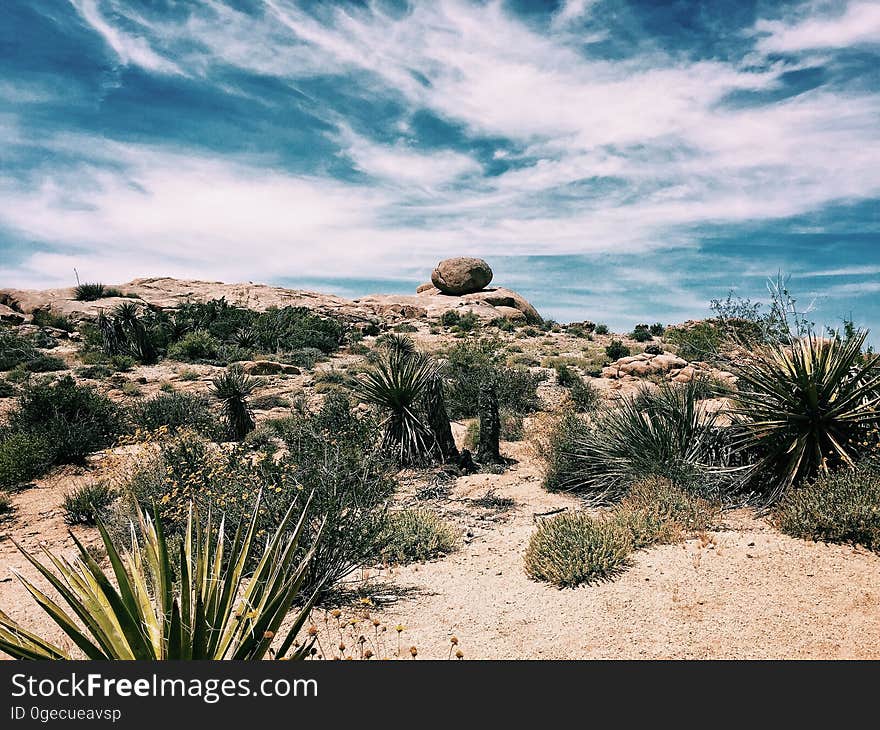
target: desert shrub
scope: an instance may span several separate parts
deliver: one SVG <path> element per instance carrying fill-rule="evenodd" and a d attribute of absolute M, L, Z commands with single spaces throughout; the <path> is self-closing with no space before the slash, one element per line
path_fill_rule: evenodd
<path fill-rule="evenodd" d="M 63 359 L 53 356 L 51 356 L 40 353 L 23 364 L 23 368 L 29 372 L 35 373 L 54 372 L 67 369 L 67 364 Z"/>
<path fill-rule="evenodd" d="M 613 513 L 613 519 L 630 532 L 633 548 L 638 549 L 652 545 L 678 542 L 685 535 L 708 530 L 719 518 L 720 510 L 717 505 L 687 490 L 675 486 L 666 478 L 650 477 L 632 485 Z"/>
<path fill-rule="evenodd" d="M 246 374 L 240 368 L 231 367 L 212 381 L 215 396 L 221 401 L 223 408 L 228 434 L 234 440 L 240 441 L 251 431 L 255 428 L 255 423 L 248 399 L 256 386 L 257 381 Z"/>
<path fill-rule="evenodd" d="M 684 359 L 690 361 L 715 360 L 729 341 L 729 334 L 721 323 L 715 320 L 705 320 L 674 327 L 667 328 L 664 334 L 665 341 L 675 345 L 677 354 Z"/>
<path fill-rule="evenodd" d="M 630 335 L 631 339 L 641 343 L 651 341 L 653 338 L 648 324 L 640 324 L 635 326 L 634 330 Z"/>
<path fill-rule="evenodd" d="M 324 353 L 319 349 L 312 347 L 304 347 L 285 354 L 282 358 L 284 362 L 309 370 L 313 369 L 317 362 L 326 359 Z"/>
<path fill-rule="evenodd" d="M 263 410 L 269 410 L 275 408 L 289 408 L 291 404 L 290 400 L 278 394 L 267 394 L 251 399 L 251 408 Z"/>
<path fill-rule="evenodd" d="M 145 364 L 153 364 L 158 360 L 161 346 L 165 343 L 165 336 L 160 316 L 150 311 L 142 311 L 135 303 L 127 302 L 116 306 L 108 316 L 101 311 L 96 324 L 96 334 L 86 327 L 83 332 L 84 340 L 83 344 L 86 351 L 97 347 L 108 357 L 126 355 Z"/>
<path fill-rule="evenodd" d="M 113 371 L 109 366 L 102 364 L 94 364 L 80 367 L 75 369 L 75 373 L 79 378 L 100 380 L 108 377 L 112 375 Z"/>
<path fill-rule="evenodd" d="M 645 347 L 644 354 L 655 355 L 663 354 L 663 350 L 661 345 L 653 343 L 655 344 L 650 344 Z"/>
<path fill-rule="evenodd" d="M 31 339 L 20 335 L 13 329 L 3 326 L 0 330 L 0 370 L 5 371 L 11 370 L 32 360 L 40 354 Z"/>
<path fill-rule="evenodd" d="M 570 387 L 569 396 L 574 407 L 578 412 L 585 413 L 595 410 L 599 405 L 601 401 L 601 397 L 599 389 L 589 381 L 579 377 Z"/>
<path fill-rule="evenodd" d="M 454 551 L 458 540 L 458 532 L 438 517 L 434 512 L 426 509 L 405 509 L 387 514 L 386 524 L 380 539 L 382 559 L 390 563 L 403 564 L 434 559 Z"/>
<path fill-rule="evenodd" d="M 614 338 L 605 349 L 605 354 L 610 360 L 615 361 L 621 358 L 629 356 L 631 353 L 630 349 L 621 341 Z"/>
<path fill-rule="evenodd" d="M 128 355 L 123 355 L 115 355 L 110 358 L 110 364 L 117 372 L 126 372 L 131 370 L 136 363 L 136 360 L 132 357 Z"/>
<path fill-rule="evenodd" d="M 205 329 L 197 329 L 184 335 L 180 340 L 173 343 L 168 347 L 167 356 L 170 359 L 186 362 L 210 361 L 217 360 L 221 353 L 221 342 Z"/>
<path fill-rule="evenodd" d="M 655 337 L 662 337 L 664 333 L 666 328 L 663 324 L 658 322 L 650 325 L 649 330 L 650 334 Z"/>
<path fill-rule="evenodd" d="M 7 398 L 14 397 L 17 393 L 17 388 L 14 384 L 9 381 L 5 379 L 0 378 L 0 398 Z"/>
<path fill-rule="evenodd" d="M 859 462 L 854 468 L 844 468 L 827 475 L 823 475 L 800 487 L 787 491 L 772 512 L 772 521 L 782 532 L 798 538 L 835 543 L 858 544 L 875 551 L 880 550 L 880 459 L 876 457 Z"/>
<path fill-rule="evenodd" d="M 32 324 L 41 327 L 46 327 L 58 329 L 70 332 L 75 330 L 74 324 L 65 316 L 53 313 L 50 309 L 38 309 L 33 311 L 32 316 Z"/>
<path fill-rule="evenodd" d="M 179 429 L 188 429 L 209 437 L 220 437 L 215 415 L 212 414 L 208 400 L 205 396 L 197 394 L 175 393 L 159 393 L 155 396 L 145 400 L 130 408 L 129 419 L 135 428 L 149 433 L 163 427 L 173 432 Z"/>
<path fill-rule="evenodd" d="M 95 525 L 118 495 L 108 483 L 101 481 L 82 485 L 73 489 L 65 495 L 62 504 L 65 522 L 71 525 Z"/>
<path fill-rule="evenodd" d="M 8 430 L 0 435 L 0 489 L 7 489 L 21 485 L 43 474 L 52 464 L 55 458 L 53 446 L 45 435 L 32 431 L 12 432 Z"/>
<path fill-rule="evenodd" d="M 489 325 L 495 327 L 503 332 L 514 332 L 516 329 L 516 325 L 514 321 L 505 317 L 499 317 L 490 321 Z"/>
<path fill-rule="evenodd" d="M 595 326 L 595 333 L 598 335 L 607 335 L 609 332 L 608 324 L 600 323 Z"/>
<path fill-rule="evenodd" d="M 456 329 L 461 332 L 469 332 L 478 328 L 480 324 L 480 318 L 473 311 L 468 311 L 461 315 L 456 325 Z"/>
<path fill-rule="evenodd" d="M 544 441 L 540 441 L 536 444 L 538 453 L 545 463 L 544 487 L 549 491 L 556 491 L 564 489 L 568 474 L 576 468 L 577 461 L 574 455 L 575 442 L 585 431 L 589 426 L 572 408 L 564 411 L 558 419 L 554 421 L 548 432 Z"/>
<path fill-rule="evenodd" d="M 558 384 L 563 387 L 570 388 L 581 379 L 578 373 L 571 368 L 564 362 L 560 362 L 555 367 Z"/>
<path fill-rule="evenodd" d="M 146 444 L 146 449 L 119 478 L 121 488 L 128 498 L 117 503 L 120 513 L 115 522 L 122 528 L 132 516 L 132 504 L 143 506 L 156 503 L 170 536 L 181 537 L 190 501 L 194 501 L 204 512 L 209 505 L 226 515 L 226 525 L 233 533 L 239 521 L 248 517 L 260 492 L 264 495 L 256 529 L 260 537 L 272 531 L 293 501 L 314 493 L 304 534 L 314 539 L 326 517 L 326 524 L 303 590 L 306 595 L 319 588 L 326 592 L 352 569 L 375 557 L 384 525 L 385 505 L 395 487 L 391 464 L 377 448 L 380 427 L 372 418 L 356 416 L 345 395 L 328 395 L 318 413 L 305 412 L 266 422 L 260 437 L 241 444 L 219 446 L 211 444 L 190 431 L 180 430 L 173 436 Z M 273 455 L 278 439 L 286 446 L 282 453 Z"/>
<path fill-rule="evenodd" d="M 393 327 L 393 331 L 399 333 L 413 333 L 418 332 L 418 327 L 407 322 L 397 324 Z"/>
<path fill-rule="evenodd" d="M 452 327 L 458 324 L 461 317 L 460 312 L 451 309 L 446 311 L 441 315 L 440 320 L 441 325 L 448 327 Z"/>
<path fill-rule="evenodd" d="M 124 381 L 120 387 L 120 391 L 126 396 L 134 398 L 139 398 L 143 396 L 143 392 L 139 384 L 134 381 Z"/>
<path fill-rule="evenodd" d="M 90 387 L 77 384 L 69 375 L 54 383 L 42 382 L 29 384 L 24 388 L 17 407 L 9 414 L 9 429 L 13 432 L 27 433 L 45 437 L 49 444 L 52 454 L 52 463 L 82 463 L 87 455 L 111 444 L 122 429 L 123 423 L 121 411 L 113 402 Z"/>
<path fill-rule="evenodd" d="M 14 505 L 9 495 L 4 492 L 0 491 L 0 520 L 11 514 L 14 510 Z"/>
<path fill-rule="evenodd" d="M 116 288 L 108 287 L 101 283 L 81 283 L 74 289 L 74 298 L 79 301 L 93 301 L 104 298 L 113 297 L 119 297 L 123 294 Z"/>
<path fill-rule="evenodd" d="M 719 424 L 718 415 L 706 409 L 697 398 L 692 384 L 680 385 L 664 385 L 655 391 L 644 391 L 637 397 L 623 398 L 619 405 L 603 412 L 590 422 L 571 420 L 564 426 L 551 450 L 562 451 L 550 457 L 550 469 L 545 484 L 548 489 L 577 490 L 593 504 L 607 503 L 621 498 L 631 484 L 650 475 L 666 477 L 675 485 L 715 492 L 724 485 L 730 460 L 728 438 Z"/>
<path fill-rule="evenodd" d="M 536 580 L 548 582 L 560 588 L 574 587 L 612 578 L 628 566 L 632 544 L 629 531 L 617 523 L 594 518 L 583 512 L 564 512 L 558 515 L 542 520 L 530 539 L 524 555 L 525 569 L 528 575 Z"/>
<path fill-rule="evenodd" d="M 304 348 L 315 348 L 325 354 L 337 350 L 344 340 L 347 330 L 346 326 L 340 321 L 329 317 L 322 317 L 303 307 L 286 307 L 282 308 L 270 308 L 258 315 L 253 325 L 259 347 L 267 352 L 300 350 Z"/>
<path fill-rule="evenodd" d="M 748 361 L 735 364 L 734 371 L 738 378 L 733 414 L 739 434 L 738 448 L 760 455 L 752 471 L 752 485 L 769 501 L 775 500 L 788 488 L 827 474 L 841 466 L 851 465 L 869 443 L 869 434 L 880 426 L 880 360 L 873 358 L 863 359 L 861 352 L 867 333 L 862 332 L 848 341 L 819 339 L 812 335 L 759 348 Z"/>
<path fill-rule="evenodd" d="M 495 385 L 500 408 L 520 414 L 532 412 L 538 408 L 537 386 L 541 377 L 523 369 L 507 367 L 503 360 L 503 350 L 496 339 L 483 339 L 458 344 L 451 349 L 447 357 L 443 372 L 447 385 L 447 406 L 451 418 L 468 418 L 476 416 L 479 391 L 483 384 L 490 383 Z"/>

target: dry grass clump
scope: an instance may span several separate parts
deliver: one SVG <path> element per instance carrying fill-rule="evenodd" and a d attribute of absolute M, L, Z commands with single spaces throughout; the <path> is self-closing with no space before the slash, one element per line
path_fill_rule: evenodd
<path fill-rule="evenodd" d="M 632 551 L 632 539 L 627 529 L 614 521 L 597 519 L 583 512 L 565 512 L 541 522 L 536 532 L 532 535 L 525 553 L 525 568 L 528 575 L 536 580 L 548 582 L 560 588 L 572 587 L 610 579 L 629 565 L 629 555 Z"/>
<path fill-rule="evenodd" d="M 633 485 L 628 494 L 612 513 L 615 520 L 630 530 L 634 549 L 646 548 L 654 544 L 667 544 L 677 542 L 687 535 L 705 531 L 718 521 L 720 514 L 719 506 L 671 484 L 668 480 L 656 477 L 651 477 Z"/>
<path fill-rule="evenodd" d="M 459 536 L 457 531 L 431 511 L 426 509 L 406 509 L 388 514 L 385 531 L 380 539 L 382 558 L 388 562 L 402 564 L 430 560 L 452 552 L 456 549 Z"/>
<path fill-rule="evenodd" d="M 631 552 L 658 544 L 675 543 L 687 535 L 706 531 L 716 522 L 720 512 L 717 505 L 673 485 L 666 479 L 652 477 L 633 485 L 624 499 L 612 509 L 593 515 L 583 512 L 565 512 L 543 521 L 531 538 L 525 554 L 525 570 L 531 577 L 564 588 L 611 579 L 628 566 Z"/>
<path fill-rule="evenodd" d="M 822 476 L 802 487 L 790 490 L 785 494 L 772 513 L 771 520 L 776 527 L 785 533 L 798 538 L 835 543 L 859 544 L 871 550 L 880 551 L 880 458 L 875 457 L 861 462 L 851 469 L 843 469 L 826 476 Z"/>

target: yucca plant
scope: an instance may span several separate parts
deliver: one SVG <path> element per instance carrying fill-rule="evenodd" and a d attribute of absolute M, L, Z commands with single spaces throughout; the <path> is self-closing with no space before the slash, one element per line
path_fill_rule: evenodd
<path fill-rule="evenodd" d="M 662 476 L 680 486 L 718 489 L 726 476 L 729 463 L 725 437 L 716 413 L 707 409 L 699 399 L 695 383 L 662 385 L 657 391 L 644 391 L 599 414 L 592 423 L 583 423 L 558 446 L 565 452 L 555 457 L 557 463 L 553 481 L 554 488 L 581 492 L 591 504 L 603 504 L 615 501 L 624 495 L 631 484 L 648 476 Z"/>
<path fill-rule="evenodd" d="M 361 376 L 357 388 L 364 400 L 377 406 L 388 414 L 383 422 L 383 447 L 389 450 L 401 465 L 421 464 L 428 460 L 435 447 L 434 437 L 420 411 L 422 400 L 436 371 L 436 366 L 431 359 L 406 345 L 407 338 L 392 338 L 384 354 L 372 368 Z"/>
<path fill-rule="evenodd" d="M 79 301 L 94 301 L 104 297 L 106 289 L 105 285 L 101 283 L 81 283 L 76 286 L 74 292 L 74 298 Z"/>
<path fill-rule="evenodd" d="M 250 408 L 247 399 L 253 392 L 256 386 L 256 381 L 245 373 L 241 368 L 231 367 L 213 380 L 215 394 L 223 403 L 225 414 L 231 437 L 235 440 L 240 441 L 255 428 L 255 422 Z"/>
<path fill-rule="evenodd" d="M 818 338 L 812 333 L 758 349 L 749 360 L 734 367 L 738 382 L 732 414 L 739 432 L 736 448 L 756 453 L 759 457 L 751 472 L 752 482 L 769 504 L 776 501 L 789 487 L 828 473 L 836 467 L 852 465 L 868 432 L 880 424 L 880 359 L 861 355 L 867 332 L 861 331 L 846 340 Z"/>
<path fill-rule="evenodd" d="M 110 316 L 100 313 L 97 324 L 102 336 L 104 352 L 109 356 L 127 355 L 145 364 L 154 364 L 158 359 L 158 352 L 150 331 L 146 317 L 133 302 L 127 302 L 115 307 Z"/>
<path fill-rule="evenodd" d="M 130 549 L 120 554 L 102 523 L 98 524 L 115 580 L 115 586 L 85 547 L 71 534 L 80 555 L 73 562 L 45 551 L 49 564 L 40 561 L 16 543 L 19 550 L 60 595 L 74 616 L 27 579 L 17 576 L 36 601 L 87 658 L 105 660 L 182 660 L 215 659 L 257 660 L 265 657 L 302 659 L 310 649 L 309 642 L 294 647 L 294 642 L 315 600 L 306 600 L 276 651 L 269 650 L 285 616 L 298 595 L 312 552 L 295 566 L 295 556 L 307 509 L 291 530 L 292 505 L 265 546 L 252 574 L 246 578 L 244 571 L 255 545 L 259 499 L 249 525 L 239 525 L 230 548 L 226 550 L 223 518 L 215 530 L 209 514 L 205 525 L 191 509 L 175 572 L 158 512 L 140 514 L 141 545 L 132 524 Z M 73 658 L 68 651 L 27 630 L 0 611 L 0 650 L 15 658 L 36 660 Z"/>

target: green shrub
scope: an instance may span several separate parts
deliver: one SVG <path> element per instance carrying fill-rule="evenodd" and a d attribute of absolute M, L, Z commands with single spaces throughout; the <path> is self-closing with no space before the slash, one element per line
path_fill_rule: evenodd
<path fill-rule="evenodd" d="M 533 579 L 550 583 L 560 588 L 574 587 L 612 578 L 629 565 L 629 555 L 632 550 L 631 538 L 628 530 L 614 522 L 596 519 L 582 512 L 566 512 L 543 520 L 530 538 L 524 558 L 526 572 Z"/>
<path fill-rule="evenodd" d="M 575 418 L 565 421 L 551 448 L 550 467 L 545 485 L 549 489 L 577 490 L 593 504 L 607 503 L 623 496 L 631 484 L 650 475 L 666 477 L 676 485 L 715 491 L 726 483 L 729 449 L 728 438 L 719 425 L 718 414 L 706 409 L 697 398 L 694 385 L 664 385 L 655 391 L 644 391 L 634 397 L 622 399 L 618 406 L 605 411 L 588 423 Z"/>
<path fill-rule="evenodd" d="M 446 404 L 451 418 L 468 418 L 476 416 L 479 391 L 482 385 L 490 382 L 495 385 L 500 408 L 523 415 L 538 409 L 539 403 L 536 389 L 541 377 L 523 369 L 507 367 L 504 363 L 502 346 L 495 338 L 458 343 L 449 351 L 443 371 L 447 385 Z"/>
<path fill-rule="evenodd" d="M 115 355 L 110 358 L 110 364 L 117 372 L 127 372 L 131 370 L 136 363 L 135 359 L 128 355 Z"/>
<path fill-rule="evenodd" d="M 77 368 L 76 368 L 75 372 L 78 377 L 85 379 L 98 379 L 96 380 L 107 378 L 113 374 L 113 370 L 105 364 L 95 364 Z"/>
<path fill-rule="evenodd" d="M 53 463 L 55 457 L 53 446 L 45 435 L 31 431 L 7 432 L 0 437 L 0 489 L 7 489 L 22 485 L 43 474 Z"/>
<path fill-rule="evenodd" d="M 151 311 L 142 311 L 134 302 L 127 302 L 116 306 L 109 315 L 100 312 L 96 326 L 97 334 L 87 327 L 83 331 L 83 345 L 86 351 L 97 347 L 108 357 L 125 355 L 145 364 L 153 364 L 159 359 L 160 349 L 166 338 L 161 315 Z"/>
<path fill-rule="evenodd" d="M 67 363 L 62 359 L 57 357 L 39 354 L 23 364 L 24 369 L 30 372 L 36 373 L 53 372 L 67 369 Z"/>
<path fill-rule="evenodd" d="M 835 543 L 858 544 L 875 551 L 880 551 L 880 459 L 876 457 L 859 462 L 854 468 L 844 468 L 818 478 L 800 487 L 787 491 L 774 509 L 771 521 L 783 532 L 797 538 Z"/>
<path fill-rule="evenodd" d="M 312 347 L 304 347 L 285 354 L 282 359 L 285 363 L 292 364 L 307 370 L 311 370 L 317 362 L 326 359 L 324 353 L 319 349 Z"/>
<path fill-rule="evenodd" d="M 305 534 L 313 539 L 326 516 L 324 531 L 302 590 L 308 595 L 319 587 L 325 592 L 354 568 L 374 558 L 380 549 L 379 538 L 384 528 L 385 506 L 395 487 L 391 463 L 376 449 L 380 427 L 370 418 L 362 418 L 353 413 L 347 397 L 330 394 L 317 414 L 307 412 L 265 422 L 260 438 L 230 447 L 215 446 L 183 429 L 170 438 L 146 444 L 147 451 L 137 457 L 121 488 L 131 498 L 117 501 L 117 530 L 127 530 L 132 501 L 142 506 L 156 503 L 169 534 L 179 538 L 185 526 L 189 501 L 194 501 L 205 511 L 209 505 L 225 513 L 227 529 L 231 530 L 252 511 L 259 491 L 263 493 L 263 504 L 258 516 L 258 536 L 272 530 L 293 501 L 314 492 Z M 272 455 L 275 439 L 281 439 L 285 448 L 281 454 Z M 248 448 L 251 444 L 262 450 L 255 453 Z"/>
<path fill-rule="evenodd" d="M 458 532 L 428 509 L 406 509 L 390 513 L 387 517 L 386 525 L 379 541 L 382 546 L 381 557 L 387 562 L 397 564 L 406 564 L 419 561 L 426 561 L 441 557 L 455 550 L 458 539 Z"/>
<path fill-rule="evenodd" d="M 440 320 L 441 325 L 448 327 L 454 327 L 460 320 L 461 316 L 458 311 L 450 309 L 446 311 L 441 315 Z"/>
<path fill-rule="evenodd" d="M 79 301 L 93 301 L 104 298 L 115 297 L 119 297 L 123 295 L 118 289 L 107 287 L 101 283 L 82 283 L 77 286 L 74 291 L 74 298 Z"/>
<path fill-rule="evenodd" d="M 120 409 L 107 398 L 90 387 L 79 385 L 68 375 L 54 383 L 42 382 L 26 385 L 17 406 L 9 415 L 9 431 L 27 433 L 45 437 L 50 446 L 53 457 L 51 463 L 82 463 L 88 454 L 110 445 L 122 429 L 122 415 Z"/>
<path fill-rule="evenodd" d="M 631 353 L 630 349 L 621 340 L 613 339 L 609 345 L 605 349 L 605 354 L 611 361 L 615 361 L 621 358 L 629 356 Z"/>
<path fill-rule="evenodd" d="M 17 393 L 17 389 L 15 385 L 11 382 L 5 379 L 0 378 L 0 398 L 7 398 L 14 397 Z"/>
<path fill-rule="evenodd" d="M 14 330 L 4 326 L 0 326 L 0 370 L 9 371 L 32 360 L 41 355 L 30 339 L 20 335 Z"/>
<path fill-rule="evenodd" d="M 71 525 L 95 525 L 115 499 L 118 494 L 105 482 L 86 483 L 65 494 L 62 504 L 65 522 Z"/>
<path fill-rule="evenodd" d="M 733 415 L 740 433 L 738 448 L 760 456 L 753 467 L 751 484 L 769 501 L 774 501 L 787 489 L 854 462 L 864 449 L 877 442 L 869 437 L 880 425 L 880 358 L 862 358 L 861 348 L 868 333 L 860 332 L 847 341 L 818 339 L 812 334 L 785 344 L 777 343 L 758 348 L 747 361 L 734 364 L 733 369 L 738 378 Z"/>
<path fill-rule="evenodd" d="M 675 345 L 677 354 L 685 360 L 692 361 L 716 360 L 724 348 L 725 344 L 729 342 L 729 334 L 722 323 L 716 320 L 705 320 L 699 322 L 667 328 L 664 334 L 665 341 Z"/>
<path fill-rule="evenodd" d="M 569 396 L 576 411 L 583 413 L 591 412 L 597 408 L 601 401 L 601 397 L 599 389 L 589 381 L 579 377 L 570 387 Z"/>
<path fill-rule="evenodd" d="M 208 399 L 202 394 L 176 393 L 160 393 L 133 406 L 129 412 L 129 419 L 135 427 L 144 431 L 151 432 L 163 427 L 171 431 L 182 429 L 189 429 L 205 436 L 217 438 L 221 435 L 217 423 L 217 419 L 211 411 Z"/>
<path fill-rule="evenodd" d="M 662 337 L 664 333 L 666 328 L 663 324 L 658 322 L 650 325 L 649 330 L 650 334 L 655 337 Z"/>
<path fill-rule="evenodd" d="M 38 309 L 33 311 L 32 316 L 32 324 L 41 327 L 53 328 L 71 332 L 75 329 L 74 324 L 65 316 L 53 313 L 50 309 Z"/>
<path fill-rule="evenodd" d="M 609 332 L 608 324 L 600 323 L 595 326 L 595 333 L 598 335 L 607 335 Z"/>
<path fill-rule="evenodd" d="M 396 325 L 393 327 L 393 331 L 399 333 L 413 333 L 418 332 L 418 327 L 408 322 L 404 322 Z"/>
<path fill-rule="evenodd" d="M 641 343 L 652 341 L 653 336 L 648 325 L 642 324 L 636 326 L 630 336 L 634 341 Z"/>
<path fill-rule="evenodd" d="M 188 333 L 168 347 L 167 356 L 170 359 L 187 362 L 195 362 L 209 360 L 217 360 L 221 353 L 221 343 L 206 330 L 199 329 Z"/>
<path fill-rule="evenodd" d="M 564 362 L 556 363 L 555 369 L 557 374 L 557 381 L 560 386 L 568 388 L 573 386 L 576 383 L 581 380 L 579 374 L 572 369 L 566 364 Z"/>

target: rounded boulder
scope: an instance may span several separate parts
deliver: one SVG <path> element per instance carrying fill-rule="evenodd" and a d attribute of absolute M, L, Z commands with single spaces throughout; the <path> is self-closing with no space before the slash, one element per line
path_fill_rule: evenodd
<path fill-rule="evenodd" d="M 431 280 L 435 287 L 445 294 L 460 295 L 478 292 L 485 288 L 492 280 L 493 273 L 487 262 L 481 259 L 466 257 L 458 257 L 441 261 L 432 273 Z"/>

